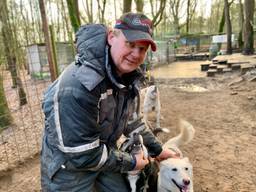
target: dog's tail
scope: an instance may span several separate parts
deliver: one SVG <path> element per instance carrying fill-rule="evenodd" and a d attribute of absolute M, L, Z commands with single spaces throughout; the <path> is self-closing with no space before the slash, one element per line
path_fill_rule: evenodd
<path fill-rule="evenodd" d="M 194 127 L 188 122 L 184 120 L 180 120 L 180 134 L 173 138 L 172 138 L 166 142 L 163 146 L 163 148 L 171 148 L 175 146 L 178 147 L 184 145 L 188 143 L 193 139 L 195 132 Z"/>
<path fill-rule="evenodd" d="M 144 122 L 146 126 L 150 129 L 155 136 L 158 136 L 159 133 L 168 133 L 171 131 L 167 128 L 157 127 L 156 128 L 152 126 L 152 124 L 148 121 L 144 119 Z"/>

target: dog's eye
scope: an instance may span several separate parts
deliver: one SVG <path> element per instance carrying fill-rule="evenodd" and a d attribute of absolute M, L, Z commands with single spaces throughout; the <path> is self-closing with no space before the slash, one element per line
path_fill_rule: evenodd
<path fill-rule="evenodd" d="M 173 168 L 172 171 L 177 171 L 177 168 Z"/>
<path fill-rule="evenodd" d="M 185 167 L 185 170 L 188 171 L 189 170 L 188 167 Z"/>

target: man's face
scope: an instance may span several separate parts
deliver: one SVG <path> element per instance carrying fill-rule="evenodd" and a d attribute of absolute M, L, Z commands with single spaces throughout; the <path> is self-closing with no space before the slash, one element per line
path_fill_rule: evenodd
<path fill-rule="evenodd" d="M 116 65 L 118 75 L 122 75 L 133 71 L 141 64 L 143 63 L 149 46 L 149 43 L 144 41 L 140 42 L 128 42 L 125 37 L 121 31 L 120 30 L 118 34 L 116 34 L 111 31 L 108 35 L 108 42 L 111 47 L 110 52 L 115 65 Z"/>

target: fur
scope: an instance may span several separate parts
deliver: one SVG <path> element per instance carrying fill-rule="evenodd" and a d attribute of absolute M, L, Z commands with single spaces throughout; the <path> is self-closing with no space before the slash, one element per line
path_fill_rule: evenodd
<path fill-rule="evenodd" d="M 179 149 L 179 147 L 188 143 L 193 139 L 195 131 L 192 125 L 186 121 L 182 120 L 181 119 L 180 124 L 181 131 L 179 135 L 167 141 L 163 146 L 163 148 L 169 148 L 180 152 L 181 156 L 181 158 L 170 158 L 161 162 L 160 163 L 160 168 L 158 178 L 158 192 L 193 192 L 193 170 L 192 165 L 187 157 L 182 157 L 182 155 Z"/>
<path fill-rule="evenodd" d="M 151 126 L 149 124 L 148 117 L 150 112 L 155 112 L 156 118 L 156 126 L 155 124 L 154 128 L 160 128 L 160 123 L 161 113 L 160 115 L 161 108 L 159 90 L 157 86 L 156 85 L 152 85 L 142 90 L 141 91 L 141 96 L 145 95 L 144 97 L 143 110 L 143 114 L 145 123 L 147 123 L 152 130 Z"/>
<path fill-rule="evenodd" d="M 128 137 L 122 145 L 120 150 L 125 151 L 129 153 L 133 156 L 143 151 L 144 158 L 148 159 L 148 152 L 146 148 L 143 143 L 143 139 L 141 135 L 137 132 L 133 132 L 135 133 L 131 133 L 129 139 Z M 141 174 L 141 170 L 135 170 L 133 171 L 129 171 L 127 174 L 127 179 L 129 183 L 131 191 L 132 192 L 136 192 L 137 190 L 137 182 L 139 179 Z"/>
<path fill-rule="evenodd" d="M 160 192 L 193 192 L 193 175 L 192 166 L 188 158 L 183 156 L 179 148 L 181 146 L 189 143 L 193 139 L 195 131 L 192 125 L 184 120 L 180 120 L 180 134 L 172 138 L 166 142 L 163 146 L 163 148 L 168 148 L 173 150 L 181 155 L 181 158 L 170 158 L 166 160 L 160 162 L 160 164 L 156 161 L 151 161 L 149 165 L 146 166 L 144 170 L 138 171 L 132 171 L 128 172 L 127 177 L 130 187 L 132 192 L 142 191 L 153 192 L 157 191 Z M 125 140 L 120 149 L 131 154 L 136 154 L 140 150 L 144 151 L 144 156 L 148 156 L 147 151 L 143 143 L 142 136 L 138 133 L 132 133 L 130 137 Z M 158 128 L 157 133 L 161 132 L 165 132 L 165 129 Z"/>

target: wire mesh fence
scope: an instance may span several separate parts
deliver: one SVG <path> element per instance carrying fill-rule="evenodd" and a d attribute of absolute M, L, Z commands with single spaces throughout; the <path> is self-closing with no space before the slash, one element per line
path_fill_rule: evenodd
<path fill-rule="evenodd" d="M 17 77 L 12 77 L 10 71 L 3 67 L 1 67 L 2 87 L 2 91 L 4 92 L 5 98 L 0 100 L 0 108 L 7 107 L 6 114 L 1 111 L 0 122 L 1 120 L 0 135 L 0 171 L 4 170 L 9 169 L 14 166 L 18 163 L 22 162 L 38 153 L 41 147 L 41 142 L 43 122 L 44 118 L 41 109 L 42 93 L 49 83 L 49 79 L 43 80 L 36 79 L 27 72 L 27 70 L 19 70 Z M 13 78 L 21 79 L 22 87 L 24 90 L 27 103 L 25 105 L 21 105 L 20 102 L 20 85 L 16 86 L 13 85 Z M 9 123 L 3 123 L 6 116 L 10 116 L 11 119 Z"/>
<path fill-rule="evenodd" d="M 44 115 L 41 108 L 43 95 L 44 90 L 47 88 L 51 81 L 45 46 L 42 44 L 36 44 L 26 47 L 25 54 L 26 66 L 21 66 L 17 61 L 17 73 L 13 73 L 11 71 L 5 63 L 0 66 L 0 77 L 2 86 L 0 86 L 0 95 L 2 92 L 5 97 L 0 99 L 0 172 L 11 168 L 31 157 L 39 153 L 41 148 L 41 141 L 44 124 Z M 157 52 L 149 54 L 148 61 L 154 65 L 167 63 L 174 58 L 174 53 L 169 44 L 165 41 L 157 41 L 158 47 Z M 60 72 L 74 59 L 70 47 L 65 43 L 60 43 L 57 52 L 57 61 Z M 21 97 L 25 97 L 27 104 L 21 104 Z M 5 124 L 4 119 L 9 116 L 9 122 Z M 23 96 L 19 93 L 22 88 L 25 93 Z M 14 85 L 14 81 L 20 81 L 18 85 Z M 4 106 L 8 110 L 1 111 Z"/>

